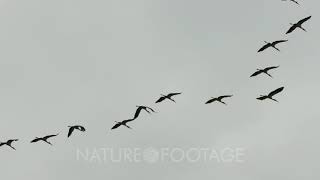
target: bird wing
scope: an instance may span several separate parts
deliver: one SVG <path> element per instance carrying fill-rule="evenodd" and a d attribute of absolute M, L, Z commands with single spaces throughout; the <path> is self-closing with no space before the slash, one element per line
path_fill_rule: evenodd
<path fill-rule="evenodd" d="M 276 41 L 275 41 L 271 44 L 275 45 L 281 43 L 289 41 L 287 40 L 278 40 Z"/>
<path fill-rule="evenodd" d="M 262 72 L 263 71 L 259 70 L 255 72 L 249 77 L 253 77 L 258 75 L 262 73 Z"/>
<path fill-rule="evenodd" d="M 297 22 L 299 23 L 296 24 L 300 24 L 300 25 L 307 21 L 312 17 L 310 16 L 307 17 Z"/>
<path fill-rule="evenodd" d="M 167 98 L 163 96 L 159 98 L 155 103 L 157 103 L 161 102 Z"/>
<path fill-rule="evenodd" d="M 213 98 L 209 100 L 204 104 L 208 104 L 213 102 L 217 100 L 216 98 Z"/>
<path fill-rule="evenodd" d="M 136 111 L 134 117 L 135 120 L 139 115 L 142 109 L 142 108 L 143 107 L 139 106 Z"/>
<path fill-rule="evenodd" d="M 280 66 L 270 66 L 272 67 L 268 67 L 264 69 L 264 70 L 268 71 L 272 69 L 278 68 Z"/>
<path fill-rule="evenodd" d="M 262 96 L 255 99 L 261 100 L 263 100 L 267 99 L 267 96 Z"/>
<path fill-rule="evenodd" d="M 121 124 L 122 123 L 117 123 L 110 129 L 115 129 L 119 127 Z"/>
<path fill-rule="evenodd" d="M 122 123 L 126 124 L 127 123 L 136 119 L 129 119 L 127 120 L 122 121 Z"/>
<path fill-rule="evenodd" d="M 294 31 L 297 27 L 295 24 L 293 25 L 292 25 L 286 33 L 287 34 L 288 34 Z"/>
<path fill-rule="evenodd" d="M 181 93 L 170 93 L 166 96 L 172 97 L 173 96 L 183 94 Z"/>
<path fill-rule="evenodd" d="M 231 97 L 234 95 L 225 95 L 223 96 L 218 97 L 222 99 L 224 98 Z"/>
<path fill-rule="evenodd" d="M 0 147 L 6 144 L 7 143 L 2 143 L 4 142 L 0 143 Z"/>
<path fill-rule="evenodd" d="M 73 125 L 71 128 L 70 126 L 68 133 L 68 137 L 70 137 L 71 136 L 73 131 L 74 131 L 75 127 Z"/>
<path fill-rule="evenodd" d="M 282 90 L 283 92 L 284 87 L 281 87 L 277 89 L 271 92 L 270 92 L 268 96 L 272 96 L 271 97 L 281 92 Z"/>
<path fill-rule="evenodd" d="M 37 142 L 41 139 L 38 138 L 36 138 L 32 140 L 31 143 Z"/>
<path fill-rule="evenodd" d="M 45 139 L 46 139 L 57 136 L 59 134 L 53 134 L 55 135 L 49 135 L 42 138 Z"/>
<path fill-rule="evenodd" d="M 261 52 L 270 47 L 271 46 L 268 42 L 268 44 L 266 44 L 259 49 L 258 52 Z"/>

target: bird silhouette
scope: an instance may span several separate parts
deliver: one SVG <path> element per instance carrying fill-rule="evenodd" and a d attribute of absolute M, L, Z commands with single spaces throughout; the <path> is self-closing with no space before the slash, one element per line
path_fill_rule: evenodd
<path fill-rule="evenodd" d="M 277 51 L 281 51 L 275 46 L 280 43 L 286 42 L 289 40 L 277 40 L 279 41 L 275 41 L 271 43 L 270 42 L 264 41 L 266 44 L 257 51 L 260 52 L 261 52 L 268 48 L 272 47 L 273 48 L 277 50 Z"/>
<path fill-rule="evenodd" d="M 182 93 L 170 93 L 166 95 L 161 94 L 161 97 L 154 103 L 158 103 L 164 101 L 166 99 L 168 99 L 174 102 L 176 101 L 173 99 L 172 100 L 172 96 L 180 95 Z"/>
<path fill-rule="evenodd" d="M 295 0 L 281 0 L 284 1 L 289 1 L 294 3 L 298 5 L 301 5 Z"/>
<path fill-rule="evenodd" d="M 283 91 L 284 87 L 281 87 L 271 92 L 267 95 L 259 95 L 261 96 L 256 99 L 261 100 L 269 99 L 277 102 L 279 102 L 277 100 L 272 97 L 279 93 Z"/>
<path fill-rule="evenodd" d="M 272 76 L 267 72 L 270 70 L 278 68 L 280 66 L 270 66 L 272 67 L 268 67 L 263 69 L 257 69 L 257 71 L 253 73 L 250 77 L 253 77 L 263 73 L 267 75 L 272 78 Z"/>
<path fill-rule="evenodd" d="M 131 127 L 127 125 L 127 123 L 132 121 L 136 119 L 127 119 L 129 120 L 124 120 L 120 122 L 116 121 L 115 120 L 116 124 L 110 129 L 112 130 L 117 128 L 121 126 L 122 125 L 130 129 L 133 129 Z"/>
<path fill-rule="evenodd" d="M 296 23 L 294 24 L 290 23 L 290 25 L 292 25 L 286 33 L 287 34 L 291 33 L 292 32 L 297 28 L 299 28 L 306 32 L 306 28 L 305 30 L 302 26 L 303 22 L 304 23 L 310 19 L 312 17 L 310 16 L 307 17 L 303 19 L 302 19 Z"/>
<path fill-rule="evenodd" d="M 83 126 L 77 125 L 73 126 L 67 126 L 69 127 L 68 136 L 69 137 L 70 137 L 75 129 L 81 131 L 81 132 L 85 132 L 86 130 Z"/>
<path fill-rule="evenodd" d="M 43 136 L 45 137 L 39 137 L 41 138 L 37 137 L 30 142 L 33 143 L 40 141 L 43 141 L 51 145 L 52 145 L 48 140 L 49 138 L 54 137 L 59 135 L 59 132 L 58 134 Z"/>
<path fill-rule="evenodd" d="M 216 98 L 213 97 L 204 104 L 209 104 L 216 101 L 221 103 L 227 105 L 226 103 L 222 101 L 222 99 L 234 96 L 232 95 L 223 95 L 225 96 L 214 97 Z"/>
<path fill-rule="evenodd" d="M 152 111 L 154 113 L 155 112 L 152 108 L 145 106 L 135 106 L 138 107 L 135 113 L 134 118 L 135 119 L 138 117 L 141 111 L 141 110 L 145 110 L 146 112 L 150 114 Z"/>
<path fill-rule="evenodd" d="M 0 143 L 0 147 L 4 145 L 6 145 L 10 147 L 15 150 L 16 150 L 12 145 L 13 142 L 18 141 L 18 139 L 9 139 L 11 140 L 7 140 L 7 142 L 2 142 Z"/>

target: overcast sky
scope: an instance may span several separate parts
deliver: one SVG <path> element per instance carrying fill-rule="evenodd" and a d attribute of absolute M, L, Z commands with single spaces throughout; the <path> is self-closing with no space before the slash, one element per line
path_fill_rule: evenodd
<path fill-rule="evenodd" d="M 319 179 L 318 164 L 320 147 L 319 76 L 319 39 L 320 25 L 318 19 L 320 2 L 316 0 L 301 1 L 301 6 L 279 0 L 249 0 L 237 1 L 197 0 L 0 0 L 0 142 L 14 137 L 21 140 L 13 144 L 18 151 L 5 147 L 0 148 L 0 166 L 2 179 L 54 180 L 59 179 L 109 179 L 116 180 L 139 179 L 168 180 L 177 179 L 192 180 L 196 179 L 251 180 L 286 180 Z M 240 147 L 246 149 L 243 163 L 219 163 L 215 162 L 179 163 L 166 162 L 148 163 L 92 163 L 76 158 L 77 149 L 116 148 L 120 147 L 137 148 L 170 148 L 213 147 L 217 149 Z M 129 124 L 133 130 L 123 127 L 110 131 L 115 122 L 131 118 L 137 105 L 149 105 L 159 112 L 151 115 L 144 113 L 135 121 Z M 276 97 L 281 103 L 268 101 L 258 102 L 255 98 L 282 86 L 286 89 Z M 304 25 L 308 33 L 298 30 L 289 35 L 284 35 L 290 25 L 309 15 L 314 17 Z M 270 49 L 258 54 L 257 50 L 267 41 L 289 39 L 287 43 L 279 45 L 281 53 Z M 279 69 L 272 71 L 273 79 L 263 75 L 255 78 L 248 78 L 256 69 L 271 65 L 280 65 Z M 225 94 L 234 94 L 232 98 L 226 100 L 228 107 L 221 104 L 204 105 L 208 98 Z M 153 104 L 160 95 L 172 92 L 184 92 L 175 98 L 177 103 L 167 102 Z M 29 144 L 32 138 L 60 132 L 58 137 L 50 139 L 54 146 L 43 143 Z M 74 136 L 67 139 L 67 125 L 82 124 L 88 129 L 86 133 L 75 132 Z"/>

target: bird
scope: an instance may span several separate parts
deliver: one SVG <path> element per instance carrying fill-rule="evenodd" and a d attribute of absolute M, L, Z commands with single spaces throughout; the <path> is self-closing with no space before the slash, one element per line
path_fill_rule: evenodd
<path fill-rule="evenodd" d="M 272 67 L 268 67 L 263 69 L 257 69 L 257 71 L 253 73 L 250 77 L 253 77 L 258 75 L 262 73 L 266 74 L 267 75 L 272 78 L 272 76 L 267 72 L 270 70 L 275 69 L 281 66 L 270 66 Z"/>
<path fill-rule="evenodd" d="M 303 22 L 304 23 L 310 19 L 312 17 L 310 16 L 307 17 L 303 19 L 302 19 L 296 23 L 295 24 L 291 23 L 289 24 L 292 25 L 286 33 L 287 34 L 291 33 L 292 32 L 297 28 L 299 28 L 306 32 L 306 28 L 305 30 L 302 26 Z"/>
<path fill-rule="evenodd" d="M 10 147 L 15 150 L 16 150 L 12 145 L 13 142 L 18 141 L 18 139 L 9 139 L 11 140 L 7 140 L 7 142 L 2 142 L 1 141 L 0 146 L 6 145 Z"/>
<path fill-rule="evenodd" d="M 260 52 L 261 52 L 270 47 L 272 47 L 278 51 L 281 51 L 275 46 L 280 43 L 286 42 L 289 40 L 277 40 L 279 41 L 275 41 L 271 43 L 266 41 L 263 42 L 267 43 L 257 51 Z"/>
<path fill-rule="evenodd" d="M 183 94 L 181 93 L 170 93 L 166 95 L 161 94 L 161 97 L 154 103 L 158 103 L 161 102 L 166 99 L 168 99 L 174 102 L 175 102 L 175 100 L 171 98 L 173 96 Z"/>
<path fill-rule="evenodd" d="M 273 96 L 283 91 L 284 87 L 281 87 L 271 92 L 267 95 L 259 95 L 261 96 L 256 99 L 260 100 L 263 100 L 268 99 L 278 102 L 277 100 L 273 98 Z"/>
<path fill-rule="evenodd" d="M 131 127 L 127 125 L 127 123 L 132 121 L 136 119 L 126 119 L 128 120 L 124 120 L 120 122 L 116 121 L 115 120 L 116 124 L 110 129 L 112 130 L 117 128 L 121 126 L 122 125 L 130 129 L 133 129 Z"/>
<path fill-rule="evenodd" d="M 225 96 L 214 97 L 216 98 L 213 97 L 204 104 L 207 104 L 217 101 L 223 104 L 228 105 L 226 103 L 222 101 L 222 99 L 234 96 L 232 95 L 223 95 Z"/>
<path fill-rule="evenodd" d="M 135 119 L 138 117 L 142 109 L 143 110 L 144 110 L 150 114 L 152 111 L 154 113 L 155 112 L 152 108 L 145 106 L 135 106 L 138 107 L 135 113 L 134 118 Z"/>
<path fill-rule="evenodd" d="M 298 5 L 301 5 L 295 0 L 281 0 L 284 1 L 289 1 L 294 3 Z"/>
<path fill-rule="evenodd" d="M 36 138 L 32 140 L 31 143 L 34 143 L 39 141 L 43 141 L 51 145 L 52 145 L 48 140 L 49 138 L 54 137 L 59 135 L 59 132 L 58 134 L 50 135 L 49 135 L 42 137 L 38 138 L 40 137 L 34 137 Z"/>
<path fill-rule="evenodd" d="M 67 126 L 69 127 L 68 136 L 69 137 L 70 137 L 75 129 L 81 131 L 81 132 L 85 132 L 86 130 L 83 126 L 77 125 L 73 126 Z"/>

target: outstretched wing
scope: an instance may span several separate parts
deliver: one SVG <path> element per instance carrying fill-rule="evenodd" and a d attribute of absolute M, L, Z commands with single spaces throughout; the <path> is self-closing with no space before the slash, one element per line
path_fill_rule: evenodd
<path fill-rule="evenodd" d="M 166 96 L 170 96 L 169 97 L 182 94 L 183 93 L 170 93 Z"/>
<path fill-rule="evenodd" d="M 259 70 L 255 72 L 249 77 L 253 77 L 258 75 L 262 73 L 262 72 L 263 71 Z"/>
<path fill-rule="evenodd" d="M 297 27 L 295 24 L 293 25 L 292 25 L 286 33 L 287 34 L 288 34 L 294 31 Z"/>
<path fill-rule="evenodd" d="M 41 139 L 38 138 L 33 139 L 30 143 L 34 143 L 39 141 Z"/>
<path fill-rule="evenodd" d="M 269 70 L 278 68 L 280 66 L 273 66 L 265 68 L 266 71 L 270 71 Z"/>
<path fill-rule="evenodd" d="M 155 103 L 157 103 L 161 102 L 167 98 L 163 96 L 159 98 Z"/>
<path fill-rule="evenodd" d="M 300 22 L 299 20 L 297 24 L 301 24 L 300 25 L 307 21 L 312 17 L 310 16 L 309 16 L 305 18 L 300 20 Z"/>
<path fill-rule="evenodd" d="M 45 139 L 46 139 L 57 136 L 59 134 L 53 134 L 55 135 L 49 135 L 42 138 Z"/>
<path fill-rule="evenodd" d="M 271 44 L 267 43 L 269 44 L 266 44 L 258 50 L 258 52 L 262 52 L 263 51 L 271 46 Z"/>
<path fill-rule="evenodd" d="M 134 117 L 135 120 L 139 115 L 143 107 L 139 106 L 136 111 Z"/>
<path fill-rule="evenodd" d="M 136 119 L 129 119 L 127 120 L 122 121 L 122 123 L 126 124 L 127 123 Z"/>
<path fill-rule="evenodd" d="M 119 127 L 120 125 L 121 127 L 121 123 L 117 123 L 110 129 L 115 129 Z"/>
<path fill-rule="evenodd" d="M 73 125 L 72 127 L 70 127 L 68 132 L 68 136 L 69 138 L 72 134 L 75 128 Z"/>
<path fill-rule="evenodd" d="M 267 96 L 262 96 L 255 99 L 261 100 L 264 100 L 268 98 Z"/>
<path fill-rule="evenodd" d="M 217 100 L 216 98 L 213 98 L 209 100 L 204 104 L 209 104 Z"/>
<path fill-rule="evenodd" d="M 222 96 L 218 97 L 222 99 L 225 98 L 232 97 L 234 95 L 224 95 Z"/>
<path fill-rule="evenodd" d="M 276 45 L 280 43 L 287 42 L 289 40 L 279 40 L 275 41 L 271 44 Z"/>
<path fill-rule="evenodd" d="M 272 97 L 273 96 L 281 92 L 282 90 L 283 92 L 284 87 L 281 87 L 277 89 L 271 92 L 270 92 L 268 96 Z"/>

